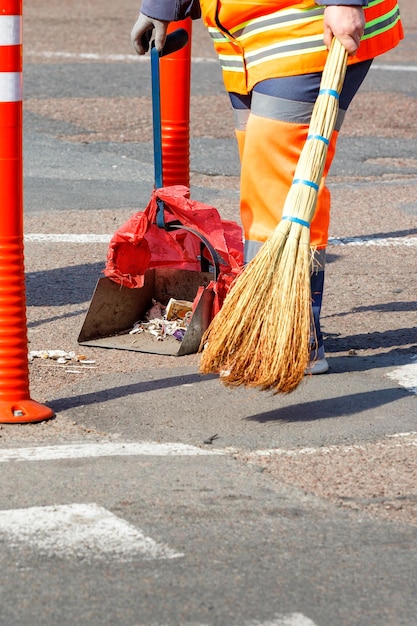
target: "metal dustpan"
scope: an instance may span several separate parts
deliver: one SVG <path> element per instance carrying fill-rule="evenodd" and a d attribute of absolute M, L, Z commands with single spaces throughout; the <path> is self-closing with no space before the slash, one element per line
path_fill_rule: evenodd
<path fill-rule="evenodd" d="M 227 249 L 216 240 L 216 234 L 225 226 L 228 238 L 241 239 L 240 228 L 235 224 L 221 221 L 215 209 L 193 202 L 187 198 L 187 188 L 181 186 L 162 188 L 162 149 L 159 90 L 159 55 L 174 51 L 188 40 L 186 31 L 176 31 L 168 36 L 167 45 L 161 54 L 152 47 L 151 52 L 152 86 L 152 102 L 154 121 L 155 188 L 149 206 L 141 213 L 135 214 L 112 238 L 104 277 L 98 280 L 91 302 L 78 338 L 78 344 L 143 352 L 149 353 L 180 356 L 197 352 L 203 335 L 212 320 L 218 297 L 217 281 L 221 273 L 234 271 L 231 266 L 239 256 L 238 245 L 233 244 L 234 255 L 226 256 Z M 129 334 L 135 324 L 143 319 L 155 300 L 165 307 L 171 298 L 193 302 L 192 316 L 181 342 L 170 335 L 161 340 L 147 333 Z M 217 249 L 203 232 L 208 224 L 213 232 L 213 240 Z M 166 257 L 171 245 L 173 258 Z M 155 257 L 153 264 L 149 262 L 153 253 Z M 113 271 L 107 271 L 110 263 Z M 135 283 L 135 275 L 140 277 Z"/>
<path fill-rule="evenodd" d="M 232 280 L 239 266 L 236 260 L 239 256 L 238 245 L 232 246 L 233 254 L 219 253 L 205 235 L 191 226 L 174 219 L 166 223 L 164 229 L 153 223 L 153 217 L 160 209 L 155 191 L 149 204 L 144 212 L 136 214 L 115 233 L 110 243 L 105 276 L 98 281 L 78 339 L 79 344 L 179 356 L 197 352 L 203 335 L 223 300 L 228 281 Z M 166 336 L 161 340 L 146 333 L 130 334 L 137 322 L 145 320 L 146 313 L 156 301 L 165 308 L 171 299 L 192 302 L 192 315 L 181 342 L 171 336 Z M 216 226 L 222 225 L 220 219 L 215 223 L 216 208 L 198 208 L 191 213 L 193 220 L 205 221 L 208 214 Z M 239 231 L 224 222 L 226 237 L 229 241 L 238 240 Z M 176 199 L 181 208 L 181 200 L 186 207 L 200 205 L 179 194 Z M 156 190 L 165 198 L 170 198 L 173 190 L 186 188 L 168 188 Z M 147 261 L 150 251 L 155 253 L 154 265 Z M 135 237 L 137 232 L 142 233 L 143 228 L 147 229 L 143 237 Z M 219 228 L 213 239 L 218 238 Z M 173 202 L 169 208 L 175 209 Z M 158 253 L 163 257 L 164 265 Z"/>
<path fill-rule="evenodd" d="M 120 349 L 166 355 L 181 356 L 194 353 L 198 351 L 202 337 L 212 318 L 214 291 L 206 289 L 214 276 L 209 272 L 199 272 L 166 268 L 155 268 L 146 271 L 143 287 L 134 289 L 120 285 L 109 278 L 105 277 L 99 279 L 88 311 L 77 342 L 83 345 Z M 181 343 L 171 335 L 161 340 L 147 333 L 129 334 L 135 323 L 144 318 L 146 312 L 151 308 L 153 299 L 166 306 L 170 298 L 193 301 L 200 287 L 204 287 Z"/>

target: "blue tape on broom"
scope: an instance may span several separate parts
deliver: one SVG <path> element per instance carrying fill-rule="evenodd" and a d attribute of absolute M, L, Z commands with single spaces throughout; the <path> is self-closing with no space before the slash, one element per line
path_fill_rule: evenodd
<path fill-rule="evenodd" d="M 339 94 L 336 90 L 325 88 L 321 89 L 320 88 L 319 95 L 328 95 L 332 96 L 338 100 L 339 98 Z"/>
<path fill-rule="evenodd" d="M 287 220 L 299 224 L 308 228 L 310 227 L 310 226 L 309 222 L 306 221 L 301 219 L 294 216 L 282 216 L 282 220 Z"/>
<path fill-rule="evenodd" d="M 294 179 L 292 183 L 293 185 L 298 184 L 302 184 L 310 187 L 316 190 L 317 191 L 319 190 L 319 186 L 314 182 L 306 179 Z"/>
<path fill-rule="evenodd" d="M 330 142 L 329 143 L 329 139 L 321 135 L 317 134 L 310 134 L 309 136 L 308 134 L 307 140 L 309 140 L 314 139 L 319 140 L 326 144 L 328 146 Z"/>

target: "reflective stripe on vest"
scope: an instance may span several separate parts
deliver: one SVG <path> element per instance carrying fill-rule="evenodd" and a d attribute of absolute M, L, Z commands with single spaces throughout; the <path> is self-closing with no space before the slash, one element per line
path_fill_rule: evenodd
<path fill-rule="evenodd" d="M 398 4 L 392 10 L 382 16 L 376 18 L 371 20 L 367 20 L 363 37 L 362 36 L 362 41 L 385 32 L 396 26 L 400 19 L 400 14 Z M 373 4 L 377 4 L 379 2 L 376 0 Z M 379 0 L 380 4 L 383 0 Z"/>
<path fill-rule="evenodd" d="M 322 71 L 327 56 L 327 52 L 323 42 L 323 7 L 318 7 L 310 0 L 306 0 L 295 7 L 287 8 L 264 15 L 257 16 L 237 24 L 233 11 L 238 12 L 241 17 L 241 3 L 223 2 L 220 9 L 213 7 L 219 3 L 202 0 L 203 17 L 207 26 L 220 60 L 226 89 L 240 93 L 248 93 L 258 81 L 270 78 Z M 365 8 L 366 28 L 357 55 L 349 59 L 350 64 L 374 57 L 394 47 L 403 36 L 398 7 L 396 0 L 370 0 L 369 6 Z M 265 12 L 272 4 L 267 1 L 261 2 L 252 11 L 253 15 Z"/>

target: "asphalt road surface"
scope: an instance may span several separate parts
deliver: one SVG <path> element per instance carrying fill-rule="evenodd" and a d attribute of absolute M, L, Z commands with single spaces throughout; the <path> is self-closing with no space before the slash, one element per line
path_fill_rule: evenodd
<path fill-rule="evenodd" d="M 138 9 L 131 2 L 38 0 L 24 7 L 24 154 L 25 250 L 28 350 L 61 350 L 85 355 L 90 363 L 34 358 L 30 365 L 30 396 L 54 409 L 56 417 L 40 424 L 0 425 L 0 624 L 6 626 L 384 626 L 415 626 L 417 611 L 417 429 L 416 418 L 417 370 L 416 292 L 417 230 L 417 24 L 412 0 L 401 0 L 407 38 L 401 47 L 376 61 L 347 117 L 329 182 L 334 202 L 323 320 L 330 374 L 306 379 L 294 393 L 284 396 L 223 387 L 216 377 L 198 374 L 198 355 L 179 357 L 77 345 L 77 338 L 105 262 L 109 237 L 127 218 L 147 205 L 154 181 L 149 60 L 135 58 L 128 37 Z M 191 196 L 219 208 L 224 218 L 238 221 L 239 169 L 231 112 L 223 89 L 219 67 L 206 32 L 198 22 L 194 24 L 191 92 Z"/>

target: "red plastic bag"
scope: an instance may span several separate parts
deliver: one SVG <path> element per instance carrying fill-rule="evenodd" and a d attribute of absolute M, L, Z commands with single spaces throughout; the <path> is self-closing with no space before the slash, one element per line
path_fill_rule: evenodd
<path fill-rule="evenodd" d="M 184 227 L 193 229 L 202 234 L 216 251 L 219 267 L 219 275 L 207 288 L 215 292 L 215 309 L 219 309 L 231 283 L 243 267 L 243 237 L 241 228 L 236 222 L 223 220 L 215 208 L 190 199 L 188 186 L 172 186 L 154 190 L 145 211 L 136 213 L 116 231 L 110 242 L 104 274 L 114 281 L 131 288 L 143 287 L 145 270 L 158 267 L 173 267 L 179 269 L 201 271 L 201 239 L 193 233 L 181 228 L 169 231 L 155 225 L 158 209 L 157 199 L 164 203 L 164 219 L 167 226 L 172 221 L 179 221 Z"/>

